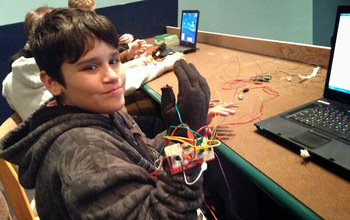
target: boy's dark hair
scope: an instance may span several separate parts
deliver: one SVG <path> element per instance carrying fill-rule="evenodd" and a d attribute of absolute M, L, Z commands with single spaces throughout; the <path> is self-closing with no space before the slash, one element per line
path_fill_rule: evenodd
<path fill-rule="evenodd" d="M 29 43 L 32 50 L 33 55 L 40 70 L 45 70 L 48 75 L 64 86 L 65 84 L 61 71 L 61 67 L 64 62 L 73 63 L 77 62 L 79 58 L 94 47 L 94 39 L 99 40 L 117 49 L 118 47 L 118 36 L 114 25 L 105 17 L 90 11 L 78 9 L 64 8 L 60 9 L 56 9 L 49 13 L 45 14 L 43 18 L 39 21 L 33 36 Z"/>

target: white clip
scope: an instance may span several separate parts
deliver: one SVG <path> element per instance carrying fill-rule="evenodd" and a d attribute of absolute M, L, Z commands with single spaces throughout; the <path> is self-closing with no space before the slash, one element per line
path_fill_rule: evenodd
<path fill-rule="evenodd" d="M 300 156 L 304 159 L 311 157 L 307 149 L 300 149 Z"/>

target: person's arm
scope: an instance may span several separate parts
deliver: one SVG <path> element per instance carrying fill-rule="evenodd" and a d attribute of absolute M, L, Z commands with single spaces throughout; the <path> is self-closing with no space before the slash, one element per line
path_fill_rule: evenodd
<path fill-rule="evenodd" d="M 144 40 L 139 40 L 139 39 L 134 41 L 130 44 L 129 45 L 129 49 L 127 51 L 127 56 L 129 60 L 131 60 L 144 53 L 145 53 L 146 49 L 146 41 Z"/>
<path fill-rule="evenodd" d="M 154 63 L 150 63 L 146 66 L 142 66 L 130 68 L 125 69 L 126 73 L 125 94 L 126 95 L 130 94 L 142 86 L 143 84 L 148 82 L 168 71 L 171 71 L 175 62 L 180 59 L 184 57 L 182 53 L 175 53 L 175 54 L 168 56 L 162 61 Z"/>
<path fill-rule="evenodd" d="M 119 42 L 119 44 L 128 44 L 132 43 L 134 39 L 133 35 L 127 33 L 125 34 L 124 34 L 118 38 Z"/>
<path fill-rule="evenodd" d="M 127 56 L 127 51 L 122 51 L 124 52 L 120 53 L 120 57 L 121 63 L 125 63 L 129 61 L 128 57 Z"/>
<path fill-rule="evenodd" d="M 125 68 L 125 69 L 130 68 L 145 66 L 147 66 L 151 61 L 151 60 L 144 56 L 141 56 L 137 58 L 123 63 L 123 64 Z"/>
<path fill-rule="evenodd" d="M 146 43 L 145 42 L 144 40 L 137 40 L 132 43 L 130 48 L 120 53 L 121 64 L 122 63 L 126 63 L 126 62 L 134 60 L 136 57 L 136 56 L 140 55 L 144 53 L 146 49 L 145 46 L 142 46 Z"/>
<path fill-rule="evenodd" d="M 233 103 L 224 103 L 222 104 L 214 105 L 214 106 L 209 108 L 207 119 L 207 125 L 209 125 L 212 121 L 214 117 L 218 116 L 222 116 L 224 117 L 235 114 L 235 110 L 231 109 L 234 105 Z"/>

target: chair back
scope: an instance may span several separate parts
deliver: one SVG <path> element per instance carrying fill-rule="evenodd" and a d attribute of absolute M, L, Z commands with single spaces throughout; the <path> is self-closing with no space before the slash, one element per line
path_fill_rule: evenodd
<path fill-rule="evenodd" d="M 29 203 L 28 198 L 24 189 L 20 184 L 18 180 L 18 176 L 12 164 L 0 158 L 0 179 L 10 205 L 15 215 L 17 220 L 34 220 L 35 218 L 32 210 Z"/>
<path fill-rule="evenodd" d="M 35 218 L 32 209 L 31 209 L 27 195 L 24 189 L 20 184 L 18 179 L 18 175 L 14 168 L 12 164 L 8 162 L 3 159 L 0 159 L 0 180 L 2 184 L 9 203 L 8 203 L 11 207 L 17 220 L 34 220 Z M 1 138 L 10 131 L 16 127 L 21 120 L 19 116 L 15 113 L 10 117 L 1 125 L 0 130 L 0 138 Z"/>

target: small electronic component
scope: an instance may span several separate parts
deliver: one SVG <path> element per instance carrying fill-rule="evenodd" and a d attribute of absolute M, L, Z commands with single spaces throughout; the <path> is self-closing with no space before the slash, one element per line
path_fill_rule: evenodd
<path fill-rule="evenodd" d="M 162 56 L 162 52 L 165 50 L 166 46 L 166 44 L 164 43 L 160 45 L 156 50 L 152 52 L 151 56 L 152 56 L 154 60 L 157 60 L 158 58 L 162 58 L 165 56 Z"/>
<path fill-rule="evenodd" d="M 238 98 L 239 100 L 243 100 L 243 93 L 247 93 L 249 90 L 249 88 L 246 88 L 242 89 L 242 90 L 238 92 Z"/>
<path fill-rule="evenodd" d="M 164 148 L 165 155 L 168 161 L 170 168 L 172 174 L 175 174 L 184 170 L 186 170 L 198 165 L 202 164 L 204 162 L 209 161 L 215 159 L 214 151 L 212 147 L 205 149 L 195 150 L 195 148 L 182 143 L 173 143 Z"/>
<path fill-rule="evenodd" d="M 258 82 L 267 82 L 272 79 L 272 76 L 267 74 L 262 74 L 264 75 L 258 75 L 250 78 L 251 81 Z"/>
<path fill-rule="evenodd" d="M 304 159 L 311 157 L 309 153 L 306 149 L 300 149 L 300 156 Z"/>

